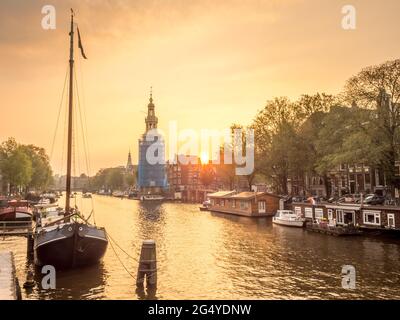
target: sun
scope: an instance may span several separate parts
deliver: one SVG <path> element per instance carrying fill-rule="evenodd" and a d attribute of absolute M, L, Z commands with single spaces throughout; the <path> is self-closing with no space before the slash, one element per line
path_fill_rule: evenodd
<path fill-rule="evenodd" d="M 202 165 L 203 164 L 207 164 L 209 161 L 209 156 L 207 152 L 203 151 L 202 150 L 200 157 Z"/>

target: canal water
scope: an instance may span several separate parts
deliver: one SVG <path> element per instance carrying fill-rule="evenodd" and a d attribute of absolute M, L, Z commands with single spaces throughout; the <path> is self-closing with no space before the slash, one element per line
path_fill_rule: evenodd
<path fill-rule="evenodd" d="M 93 199 L 96 224 L 105 227 L 110 235 L 131 257 L 114 245 L 115 253 L 110 244 L 101 264 L 77 270 L 57 272 L 56 290 L 42 290 L 40 284 L 40 270 L 36 270 L 37 285 L 32 289 L 22 291 L 24 299 L 363 299 L 400 299 L 400 237 L 335 237 L 312 233 L 302 230 L 273 225 L 270 218 L 254 219 L 199 211 L 198 205 L 173 203 L 153 204 L 131 200 L 95 195 Z M 158 274 L 158 287 L 156 292 L 137 291 L 135 281 L 141 244 L 144 239 L 155 239 L 157 246 Z M 11 237 L 0 240 L 0 250 L 12 250 L 15 254 L 18 278 L 22 286 L 31 267 L 26 261 L 26 238 Z M 353 265 L 356 270 L 356 290 L 342 289 L 341 270 L 343 265 Z M 86 215 L 90 212 L 92 200 L 77 198 L 76 203 Z"/>

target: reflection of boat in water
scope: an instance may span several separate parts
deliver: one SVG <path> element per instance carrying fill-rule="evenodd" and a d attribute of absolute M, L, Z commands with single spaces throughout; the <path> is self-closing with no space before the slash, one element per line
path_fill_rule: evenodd
<path fill-rule="evenodd" d="M 71 11 L 70 49 L 69 68 L 69 91 L 68 122 L 67 167 L 66 185 L 65 210 L 57 208 L 47 208 L 44 212 L 40 209 L 36 214 L 37 222 L 34 234 L 34 261 L 37 266 L 52 265 L 58 268 L 70 268 L 97 263 L 103 256 L 106 250 L 108 243 L 105 229 L 89 224 L 88 220 L 81 215 L 77 208 L 71 208 L 70 203 L 70 198 L 75 196 L 71 191 L 71 184 L 73 125 L 73 77 L 74 56 L 73 58 L 74 29 L 76 26 L 74 23 L 74 15 Z"/>
<path fill-rule="evenodd" d="M 272 222 L 276 224 L 293 227 L 303 227 L 305 222 L 305 218 L 303 218 L 294 213 L 293 211 L 289 210 L 278 210 L 274 217 Z"/>
<path fill-rule="evenodd" d="M 159 195 L 142 195 L 140 198 L 141 201 L 161 201 L 165 199 L 163 196 Z"/>

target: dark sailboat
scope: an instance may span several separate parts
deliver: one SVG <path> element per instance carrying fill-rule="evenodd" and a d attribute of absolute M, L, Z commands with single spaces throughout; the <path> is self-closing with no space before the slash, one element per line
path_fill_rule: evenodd
<path fill-rule="evenodd" d="M 108 242 L 105 229 L 89 224 L 88 219 L 84 219 L 79 212 L 77 208 L 71 208 L 70 204 L 71 190 L 71 173 L 72 151 L 73 109 L 73 85 L 74 51 L 74 14 L 71 9 L 70 42 L 69 75 L 69 94 L 68 117 L 67 175 L 66 184 L 65 210 L 61 211 L 54 208 L 46 213 L 43 217 L 38 219 L 36 229 L 34 235 L 34 261 L 36 265 L 52 265 L 61 269 L 83 266 L 96 263 L 101 260 L 107 248 Z M 79 47 L 84 58 L 86 58 L 80 41 L 79 28 L 78 33 Z"/>

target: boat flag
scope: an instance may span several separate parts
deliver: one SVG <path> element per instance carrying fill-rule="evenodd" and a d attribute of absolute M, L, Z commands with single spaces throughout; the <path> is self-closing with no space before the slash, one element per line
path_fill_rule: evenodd
<path fill-rule="evenodd" d="M 77 28 L 78 36 L 78 47 L 80 48 L 81 52 L 82 55 L 84 59 L 87 59 L 86 55 L 85 55 L 81 40 L 79 29 L 80 28 Z"/>

